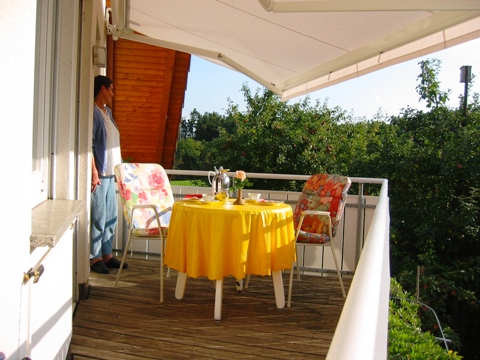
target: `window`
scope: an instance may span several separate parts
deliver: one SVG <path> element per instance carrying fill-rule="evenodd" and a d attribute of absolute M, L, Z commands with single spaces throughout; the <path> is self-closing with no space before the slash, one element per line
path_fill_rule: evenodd
<path fill-rule="evenodd" d="M 55 18 L 56 0 L 46 0 L 44 1 L 37 1 L 37 8 L 35 67 L 35 78 L 32 151 L 32 208 L 47 199 L 49 195 L 50 163 L 50 152 L 51 134 L 54 124 L 54 104 L 55 50 L 55 37 L 56 33 L 55 25 L 56 23 Z"/>

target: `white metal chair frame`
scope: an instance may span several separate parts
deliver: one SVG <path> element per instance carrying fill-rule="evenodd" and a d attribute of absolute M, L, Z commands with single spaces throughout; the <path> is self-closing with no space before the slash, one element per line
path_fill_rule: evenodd
<path fill-rule="evenodd" d="M 163 168 L 158 164 L 123 163 L 115 166 L 115 173 L 119 183 L 121 199 L 128 225 L 128 240 L 123 252 L 121 264 L 116 277 L 114 287 L 117 287 L 122 272 L 126 257 L 129 247 L 133 257 L 133 247 L 132 245 L 134 240 L 160 240 L 161 244 L 160 249 L 160 302 L 164 302 L 164 259 L 167 236 L 165 229 L 169 224 L 162 224 L 161 217 L 172 211 L 173 197 L 168 178 Z M 137 191 L 141 192 L 146 191 L 147 193 L 153 190 L 154 193 L 150 199 L 148 197 L 139 204 L 132 203 L 133 197 L 127 200 L 125 193 L 129 187 L 132 194 Z M 155 188 L 158 179 L 163 179 L 167 194 L 166 198 L 156 197 L 155 193 L 163 188 Z M 150 182 L 152 179 L 147 179 L 147 184 L 142 184 L 147 171 L 153 176 L 153 185 Z M 135 182 L 138 177 L 140 183 L 138 187 Z M 135 221 L 134 213 L 137 218 L 142 221 Z M 155 186 L 152 190 L 148 186 Z M 135 213 L 140 210 L 140 214 Z"/>
<path fill-rule="evenodd" d="M 332 243 L 335 241 L 332 235 L 332 225 L 330 212 L 326 211 L 306 210 L 301 214 L 295 235 L 295 241 L 296 251 L 298 245 L 303 246 L 317 246 L 330 247 L 336 268 L 337 275 L 341 286 L 343 297 L 346 297 L 346 293 L 344 287 L 341 275 L 338 261 Z M 306 216 L 324 216 L 328 217 L 328 221 L 329 241 L 325 243 L 297 243 L 297 241 L 303 221 Z M 297 279 L 300 280 L 300 268 L 297 261 L 293 263 L 290 273 L 289 286 L 288 292 L 287 307 L 290 307 L 291 303 L 291 299 L 293 280 L 294 267 L 297 265 Z"/>
<path fill-rule="evenodd" d="M 164 255 L 165 243 L 166 239 L 164 238 L 162 229 L 161 228 L 160 216 L 165 214 L 173 209 L 170 207 L 165 209 L 159 213 L 155 205 L 143 204 L 138 204 L 136 205 L 132 205 L 129 224 L 129 237 L 123 253 L 120 267 L 116 277 L 116 280 L 114 286 L 116 287 L 118 283 L 129 247 L 131 248 L 134 240 L 161 240 L 160 268 L 160 302 L 164 302 Z M 137 236 L 133 235 L 133 232 L 136 228 L 133 227 L 133 215 L 135 210 L 142 208 L 151 208 L 155 213 L 156 220 L 159 225 L 158 228 L 159 234 L 152 235 L 146 236 Z"/>

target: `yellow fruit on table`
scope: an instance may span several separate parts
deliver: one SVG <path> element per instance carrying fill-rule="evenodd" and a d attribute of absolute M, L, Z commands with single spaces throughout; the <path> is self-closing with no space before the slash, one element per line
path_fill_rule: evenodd
<path fill-rule="evenodd" d="M 223 201 L 227 199 L 227 194 L 222 192 L 223 193 L 220 193 L 216 195 L 216 199 L 221 200 L 219 201 Z"/>

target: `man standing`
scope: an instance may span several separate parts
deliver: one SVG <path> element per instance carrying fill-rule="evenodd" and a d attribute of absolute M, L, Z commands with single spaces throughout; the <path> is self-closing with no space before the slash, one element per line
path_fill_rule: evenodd
<path fill-rule="evenodd" d="M 109 274 L 109 268 L 119 269 L 121 262 L 112 255 L 112 244 L 117 221 L 117 212 L 116 191 L 114 171 L 115 166 L 121 162 L 120 135 L 110 109 L 113 98 L 113 83 L 111 79 L 105 76 L 97 75 L 94 82 L 94 109 L 92 146 L 93 144 L 91 214 L 91 241 L 90 266 L 92 271 L 102 274 Z M 122 268 L 128 268 L 126 262 Z"/>

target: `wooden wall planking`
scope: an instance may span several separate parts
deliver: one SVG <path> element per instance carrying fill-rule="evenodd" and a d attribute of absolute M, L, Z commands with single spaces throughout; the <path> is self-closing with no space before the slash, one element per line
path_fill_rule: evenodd
<path fill-rule="evenodd" d="M 163 144 L 163 153 L 161 163 L 169 163 L 169 159 L 174 159 L 180 128 L 181 115 L 184 103 L 184 96 L 186 89 L 188 77 L 188 72 L 184 69 L 189 69 L 190 63 L 190 55 L 182 52 L 176 52 L 175 57 L 175 63 L 173 71 L 172 84 L 170 91 L 171 95 L 167 115 L 166 132 L 169 136 L 165 136 L 165 140 Z M 180 116 L 180 122 L 175 120 Z"/>
<path fill-rule="evenodd" d="M 190 54 L 183 53 L 155 46 L 123 39 L 116 41 L 109 41 L 109 57 L 113 57 L 112 66 L 107 72 L 114 82 L 114 94 L 113 115 L 119 127 L 121 138 L 122 155 L 125 161 L 160 163 L 165 168 L 173 168 L 173 165 L 190 65 Z"/>

